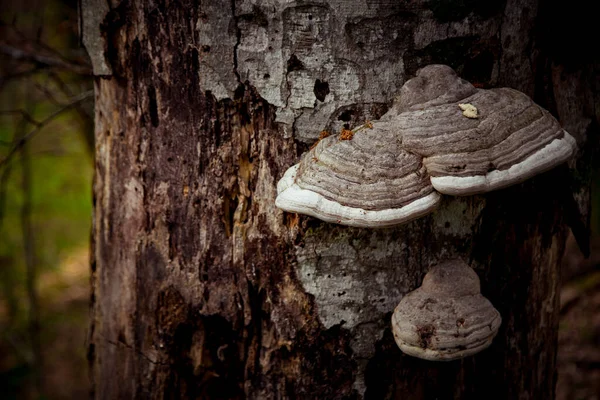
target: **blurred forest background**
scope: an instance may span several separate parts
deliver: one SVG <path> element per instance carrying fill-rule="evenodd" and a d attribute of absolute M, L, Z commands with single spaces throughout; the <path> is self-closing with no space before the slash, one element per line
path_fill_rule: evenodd
<path fill-rule="evenodd" d="M 89 296 L 89 241 L 92 207 L 93 145 L 93 79 L 88 60 L 79 38 L 77 0 L 15 0 L 0 2 L 0 399 L 78 399 L 88 396 L 89 379 L 87 370 L 86 343 Z M 600 217 L 596 206 L 592 215 L 592 256 L 585 261 L 572 238 L 568 241 L 563 268 L 558 367 L 558 399 L 600 399 L 600 231 Z M 600 179 L 595 179 L 594 204 L 599 204 Z"/>
<path fill-rule="evenodd" d="M 0 398 L 37 399 L 64 399 L 88 397 L 88 380 L 85 342 L 88 318 L 89 288 L 89 241 L 92 205 L 93 147 L 93 82 L 85 50 L 79 45 L 77 1 L 60 1 L 23 0 L 0 3 Z"/>

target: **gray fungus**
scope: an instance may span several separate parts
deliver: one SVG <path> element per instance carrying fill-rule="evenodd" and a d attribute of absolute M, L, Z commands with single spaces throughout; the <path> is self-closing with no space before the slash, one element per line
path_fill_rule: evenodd
<path fill-rule="evenodd" d="M 500 314 L 480 292 L 480 282 L 476 273 L 460 259 L 452 259 L 434 266 L 426 275 L 420 287 L 404 296 L 394 311 L 392 318 L 392 329 L 395 341 L 403 352 L 414 357 L 435 361 L 451 361 L 475 354 L 488 347 L 496 335 L 501 324 Z"/>
<path fill-rule="evenodd" d="M 450 67 L 443 65 L 430 65 L 419 70 L 416 76 L 405 83 L 390 110 L 380 119 L 369 124 L 368 128 L 342 139 L 337 134 L 323 138 L 284 174 L 278 185 L 277 206 L 286 211 L 310 215 L 328 222 L 360 227 L 383 227 L 405 223 L 436 210 L 440 202 L 440 194 L 463 196 L 487 192 L 516 184 L 567 161 L 577 148 L 575 139 L 562 129 L 557 120 L 523 93 L 509 88 L 479 89 L 459 77 Z"/>

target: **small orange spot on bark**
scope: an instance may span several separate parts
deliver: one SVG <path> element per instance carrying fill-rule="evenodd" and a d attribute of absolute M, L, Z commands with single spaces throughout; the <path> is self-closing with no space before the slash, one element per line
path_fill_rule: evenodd
<path fill-rule="evenodd" d="M 346 129 L 342 129 L 341 134 L 340 132 L 339 140 L 350 140 L 353 138 L 354 134 L 354 132 L 350 130 Z"/>
<path fill-rule="evenodd" d="M 189 193 L 189 186 L 185 185 L 183 188 L 183 193 L 184 197 L 188 197 Z"/>
<path fill-rule="evenodd" d="M 286 218 L 285 222 L 289 229 L 292 229 L 298 226 L 299 220 L 299 214 L 295 213 L 286 213 Z"/>
<path fill-rule="evenodd" d="M 314 149 L 321 140 L 331 135 L 330 134 L 330 133 L 324 130 L 322 132 L 321 130 L 318 140 L 310 147 L 309 151 L 310 150 Z"/>
<path fill-rule="evenodd" d="M 365 129 L 372 129 L 373 127 L 373 123 L 367 120 L 364 124 L 352 130 L 349 130 L 344 128 L 341 132 L 339 138 L 339 140 L 351 140 L 358 131 Z"/>

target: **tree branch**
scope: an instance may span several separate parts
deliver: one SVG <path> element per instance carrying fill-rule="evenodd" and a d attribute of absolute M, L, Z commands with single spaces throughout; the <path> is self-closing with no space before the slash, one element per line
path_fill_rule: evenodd
<path fill-rule="evenodd" d="M 13 72 L 9 74 L 4 75 L 0 75 L 0 90 L 2 90 L 4 85 L 11 80 L 15 80 L 23 78 L 28 78 L 32 75 L 36 74 L 36 73 L 44 71 L 51 68 L 47 66 L 41 66 L 37 65 L 23 71 Z"/>
<path fill-rule="evenodd" d="M 34 80 L 33 81 L 33 86 L 41 92 L 45 97 L 51 103 L 55 106 L 61 107 L 62 103 L 58 100 L 52 91 L 49 87 L 41 83 Z M 71 97 L 73 96 L 68 96 Z"/>
<path fill-rule="evenodd" d="M 83 136 L 87 147 L 90 154 L 93 154 L 95 150 L 94 123 L 94 119 L 93 114 L 87 111 L 82 104 L 78 104 L 75 109 L 79 116 L 83 126 L 82 125 L 81 133 Z M 70 98 L 74 95 L 68 86 L 55 71 L 49 71 L 48 76 L 56 83 L 63 94 Z"/>
<path fill-rule="evenodd" d="M 8 110 L 0 110 L 0 115 L 21 115 L 22 118 L 29 123 L 37 127 L 41 126 L 40 125 L 40 122 L 36 121 L 28 112 L 22 109 L 10 109 Z"/>
<path fill-rule="evenodd" d="M 0 161 L 0 168 L 4 167 L 10 160 L 23 146 L 27 142 L 36 135 L 48 124 L 61 114 L 71 109 L 85 100 L 93 96 L 93 91 L 87 91 L 73 98 L 70 103 L 67 104 L 62 108 L 56 111 L 40 122 L 35 129 L 31 131 L 16 141 L 15 145 L 11 148 L 5 158 Z"/>
<path fill-rule="evenodd" d="M 89 66 L 76 63 L 72 61 L 65 59 L 58 55 L 42 54 L 32 50 L 21 49 L 5 43 L 0 43 L 0 52 L 16 60 L 34 63 L 46 66 L 63 69 L 82 75 L 91 75 L 92 71 Z"/>

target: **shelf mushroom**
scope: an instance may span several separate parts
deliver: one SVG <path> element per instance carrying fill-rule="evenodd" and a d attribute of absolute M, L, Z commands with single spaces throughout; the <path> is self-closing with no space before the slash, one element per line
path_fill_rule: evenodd
<path fill-rule="evenodd" d="M 471 86 L 472 90 L 462 90 L 461 94 L 468 96 L 446 103 L 417 109 L 413 106 L 398 115 L 396 126 L 402 136 L 404 149 L 422 156 L 434 188 L 441 193 L 451 195 L 469 195 L 487 192 L 516 184 L 565 162 L 573 155 L 576 148 L 576 140 L 565 131 L 551 114 L 536 104 L 526 95 L 514 89 L 506 88 L 483 90 Z M 439 89 L 439 81 L 447 82 L 453 80 L 464 83 L 448 66 L 433 65 L 421 69 L 412 83 L 413 91 L 431 92 Z"/>
<path fill-rule="evenodd" d="M 396 343 L 405 354 L 432 361 L 451 361 L 475 354 L 489 347 L 501 324 L 500 314 L 480 292 L 480 282 L 476 273 L 460 259 L 452 259 L 434 266 L 426 275 L 420 287 L 404 296 L 394 311 L 392 318 L 392 329 Z"/>
<path fill-rule="evenodd" d="M 451 195 L 468 195 L 487 192 L 516 184 L 565 162 L 575 153 L 576 142 L 547 111 L 537 105 L 523 93 L 507 88 L 483 90 L 458 77 L 450 67 L 443 65 L 430 65 L 419 70 L 416 76 L 405 83 L 391 109 L 380 119 L 359 132 L 343 131 L 341 136 L 330 136 L 323 139 L 286 172 L 278 184 L 277 206 L 286 211 L 310 215 L 328 222 L 360 227 L 382 227 L 405 223 L 434 211 L 440 203 L 440 193 Z"/>
<path fill-rule="evenodd" d="M 304 155 L 300 163 L 288 169 L 278 184 L 276 206 L 287 211 L 310 215 L 329 222 L 358 227 L 380 227 L 401 224 L 429 213 L 439 205 L 441 197 L 433 188 L 420 156 L 404 151 L 395 134 L 393 121 L 377 121 L 368 128 L 354 134 L 347 134 L 353 139 L 343 140 L 336 136 L 331 136 L 321 139 L 314 148 Z"/>

